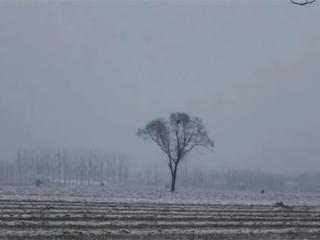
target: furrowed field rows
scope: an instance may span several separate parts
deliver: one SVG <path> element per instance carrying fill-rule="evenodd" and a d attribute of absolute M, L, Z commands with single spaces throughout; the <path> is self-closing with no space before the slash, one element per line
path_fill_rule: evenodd
<path fill-rule="evenodd" d="M 54 201 L 11 201 L 1 200 L 0 205 L 0 239 L 121 239 L 304 239 L 320 239 L 320 208 L 316 206 L 294 206 L 286 208 L 281 208 L 268 205 L 252 205 L 168 204 L 140 203 L 110 203 Z"/>
<path fill-rule="evenodd" d="M 97 215 L 77 214 L 79 215 L 69 214 L 61 215 L 51 214 L 48 216 L 44 216 L 44 214 L 38 214 L 28 215 L 22 214 L 20 215 L 7 215 L 0 217 L 0 222 L 10 222 L 19 220 L 24 221 L 32 221 L 36 220 L 43 221 L 79 221 L 83 220 L 88 221 L 137 221 L 141 220 L 146 221 L 191 221 L 195 222 L 208 221 L 214 222 L 229 221 L 258 221 L 262 222 L 275 221 L 280 221 L 293 222 L 297 221 L 312 222 L 320 222 L 320 217 L 305 218 L 308 216 L 293 217 L 287 216 L 282 217 L 276 216 L 277 217 L 253 216 L 254 217 L 249 216 L 245 217 L 241 216 L 220 217 L 204 216 L 198 216 L 196 215 L 180 217 L 181 216 L 169 216 L 147 215 L 136 216 L 136 215 L 127 216 L 109 215 L 111 216 Z"/>
<path fill-rule="evenodd" d="M 21 208 L 25 209 L 26 207 L 35 208 L 63 209 L 83 209 L 83 205 L 88 209 L 113 209 L 121 211 L 122 210 L 129 210 L 131 209 L 136 210 L 137 208 L 145 210 L 157 208 L 157 210 L 168 210 L 189 211 L 195 209 L 198 211 L 209 211 L 211 210 L 216 211 L 220 210 L 227 211 L 255 211 L 257 205 L 239 205 L 205 204 L 171 204 L 155 203 L 157 204 L 143 202 L 139 203 L 108 203 L 92 202 L 90 203 L 85 201 L 81 202 L 65 201 L 32 201 L 16 201 L 0 200 L 0 210 L 2 209 L 15 208 L 13 209 Z M 307 211 L 320 210 L 317 206 L 295 206 L 293 210 L 300 211 L 300 210 Z M 269 211 L 272 206 L 268 205 L 259 205 L 258 210 L 261 211 Z"/>

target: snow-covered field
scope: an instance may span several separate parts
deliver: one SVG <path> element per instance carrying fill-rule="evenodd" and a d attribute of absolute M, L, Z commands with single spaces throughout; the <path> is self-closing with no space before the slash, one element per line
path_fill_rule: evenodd
<path fill-rule="evenodd" d="M 0 186 L 0 239 L 320 239 L 320 194 L 294 194 L 266 193 L 263 197 L 260 193 L 238 192 L 213 192 L 206 190 L 178 189 L 177 193 L 171 194 L 165 189 L 126 189 L 91 186 L 42 186 L 38 188 L 31 186 L 20 187 L 14 186 Z M 289 207 L 276 207 L 273 203 L 283 201 Z"/>
<path fill-rule="evenodd" d="M 170 193 L 168 189 L 160 188 L 139 188 L 135 187 L 129 188 L 103 187 L 95 185 L 44 185 L 39 187 L 33 186 L 20 186 L 0 185 L 0 199 L 4 199 L 17 200 L 21 199 L 28 200 L 54 200 L 77 201 L 104 202 L 138 203 L 164 203 L 211 204 L 270 204 L 281 201 L 290 205 L 320 205 L 320 193 L 289 193 L 267 192 L 263 195 L 258 192 L 251 192 L 241 191 L 237 192 L 223 191 L 213 191 L 209 189 L 198 189 L 178 188 L 177 193 Z"/>

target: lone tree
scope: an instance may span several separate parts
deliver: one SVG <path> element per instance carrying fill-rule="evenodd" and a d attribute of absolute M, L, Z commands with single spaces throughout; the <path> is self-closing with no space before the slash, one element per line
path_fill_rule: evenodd
<path fill-rule="evenodd" d="M 194 149 L 200 147 L 211 148 L 214 146 L 214 142 L 209 137 L 202 120 L 197 117 L 191 117 L 185 113 L 172 113 L 170 116 L 169 121 L 159 118 L 151 121 L 142 129 L 138 129 L 137 135 L 145 139 L 149 139 L 156 143 L 168 158 L 168 164 L 171 175 L 171 192 L 175 192 L 175 187 L 178 167 L 179 163 L 184 160 L 188 153 L 189 153 Z"/>

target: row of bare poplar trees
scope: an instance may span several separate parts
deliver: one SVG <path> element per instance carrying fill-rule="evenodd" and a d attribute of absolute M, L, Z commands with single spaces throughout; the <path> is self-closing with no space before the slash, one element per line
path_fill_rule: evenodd
<path fill-rule="evenodd" d="M 130 185 L 145 186 L 158 186 L 163 187 L 169 183 L 170 178 L 164 164 L 144 163 L 138 165 L 137 163 L 133 164 L 125 154 L 115 153 L 106 153 L 99 151 L 82 151 L 60 150 L 52 151 L 18 150 L 16 156 L 12 159 L 0 159 L 0 183 L 8 184 L 47 184 L 51 183 L 64 184 L 68 184 L 112 186 L 126 186 Z M 254 171 L 228 170 L 223 171 L 215 169 L 205 168 L 201 168 L 185 164 L 181 166 L 177 185 L 188 187 L 204 187 L 214 189 L 241 190 L 257 190 L 261 189 L 276 190 L 280 190 L 289 189 L 293 190 L 306 189 L 313 191 L 319 189 L 319 174 L 314 176 L 304 175 L 296 178 L 292 177 L 291 178 Z"/>
<path fill-rule="evenodd" d="M 65 184 L 98 184 L 102 185 L 106 184 L 123 185 L 127 183 L 128 179 L 129 166 L 127 156 L 123 154 L 113 153 L 104 153 L 96 151 L 85 151 L 80 152 L 63 150 L 55 151 L 45 151 L 19 150 L 18 149 L 15 161 L 0 161 L 0 182 L 27 184 L 38 182 L 47 183 L 51 182 Z"/>

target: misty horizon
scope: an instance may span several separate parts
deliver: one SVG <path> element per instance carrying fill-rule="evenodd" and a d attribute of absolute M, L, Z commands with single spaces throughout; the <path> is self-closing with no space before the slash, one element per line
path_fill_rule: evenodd
<path fill-rule="evenodd" d="M 319 7 L 298 8 L 287 1 L 218 2 L 138 2 L 134 3 L 114 2 L 44 2 L 38 3 L 2 2 L 0 6 L 0 159 L 15 159 L 17 149 L 97 149 L 107 152 L 124 152 L 132 162 L 157 164 L 166 168 L 166 158 L 156 146 L 137 137 L 135 132 L 152 119 L 159 117 L 166 118 L 173 112 L 183 112 L 203 118 L 209 134 L 216 143 L 213 151 L 193 152 L 186 160 L 192 164 L 218 169 L 225 168 L 260 170 L 264 172 L 295 174 L 306 172 L 320 172 L 320 113 L 318 109 L 320 83 L 317 79 L 319 75 L 320 33 L 314 23 L 320 22 Z"/>

